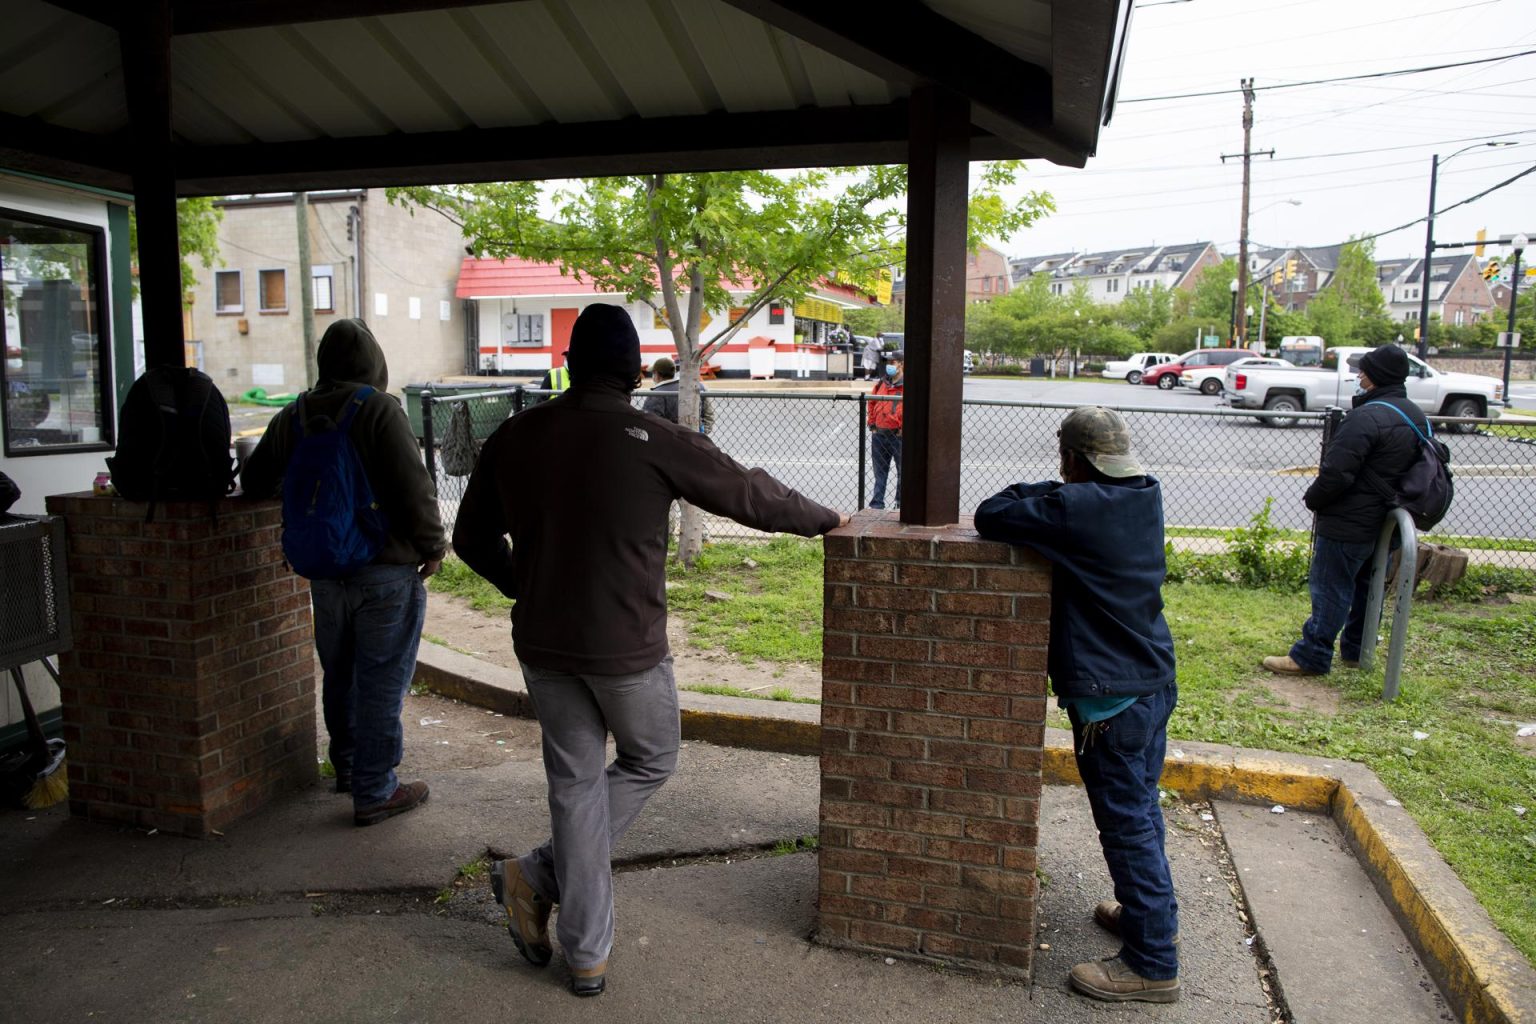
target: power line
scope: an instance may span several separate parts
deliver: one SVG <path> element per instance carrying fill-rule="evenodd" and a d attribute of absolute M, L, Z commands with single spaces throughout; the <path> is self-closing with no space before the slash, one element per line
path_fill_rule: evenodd
<path fill-rule="evenodd" d="M 1503 61 L 1536 54 L 1536 48 L 1500 56 L 1452 63 L 1328 78 L 1255 87 L 1255 91 L 1269 91 L 1343 82 L 1410 75 Z M 1240 94 L 1242 90 L 1223 89 L 1207 91 L 1147 97 L 1120 98 L 1117 102 L 1122 104 Z"/>
<path fill-rule="evenodd" d="M 1499 183 L 1449 206 L 1437 210 L 1434 215 L 1439 216 L 1452 210 L 1469 204 L 1511 184 L 1526 176 L 1536 172 L 1536 163 L 1524 170 Z M 1426 215 L 1390 229 L 1360 238 L 1354 241 L 1370 241 L 1425 222 L 1430 215 Z"/>

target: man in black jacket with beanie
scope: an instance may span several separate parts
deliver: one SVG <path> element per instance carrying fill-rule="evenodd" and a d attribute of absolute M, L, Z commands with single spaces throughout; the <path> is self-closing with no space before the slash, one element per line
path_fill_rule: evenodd
<path fill-rule="evenodd" d="M 1424 413 L 1408 398 L 1404 383 L 1410 370 L 1410 361 L 1402 349 L 1389 343 L 1367 353 L 1359 361 L 1359 391 L 1323 457 L 1318 477 L 1305 493 L 1305 506 L 1316 513 L 1316 535 L 1309 577 L 1312 612 L 1289 654 L 1263 658 L 1262 667 L 1281 675 L 1323 675 L 1331 670 L 1335 640 L 1343 629 L 1338 652 L 1345 667 L 1357 667 L 1367 625 L 1364 621 L 1373 554 L 1382 525 L 1391 507 L 1382 490 L 1394 490 L 1418 456 L 1419 442 L 1416 432 L 1427 434 L 1431 431 Z"/>

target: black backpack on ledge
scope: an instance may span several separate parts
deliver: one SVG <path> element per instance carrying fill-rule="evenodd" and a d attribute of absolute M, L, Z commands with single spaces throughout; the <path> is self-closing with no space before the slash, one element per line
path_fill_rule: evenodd
<path fill-rule="evenodd" d="M 162 366 L 149 369 L 132 384 L 121 410 L 116 453 L 107 463 L 115 490 L 127 500 L 150 503 L 146 521 L 153 521 L 156 501 L 206 500 L 213 511 L 214 503 L 234 489 L 235 463 L 230 454 L 231 425 L 226 401 L 208 376 L 195 368 Z"/>

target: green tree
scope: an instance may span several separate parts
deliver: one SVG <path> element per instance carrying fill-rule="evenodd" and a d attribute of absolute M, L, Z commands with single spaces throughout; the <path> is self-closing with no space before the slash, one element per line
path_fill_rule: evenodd
<path fill-rule="evenodd" d="M 1149 288 L 1131 289 L 1114 308 L 1113 316 L 1116 321 L 1132 332 L 1142 341 L 1149 341 L 1157 331 L 1173 320 L 1174 292 L 1159 282 Z"/>
<path fill-rule="evenodd" d="M 904 263 L 904 217 L 896 202 L 907 190 L 904 166 L 878 166 L 840 172 L 815 169 L 788 174 L 754 171 L 648 175 L 580 180 L 546 195 L 544 182 L 522 182 L 391 189 L 390 201 L 433 209 L 459 224 L 474 255 L 513 256 L 558 264 L 562 273 L 650 306 L 669 326 L 679 357 L 680 423 L 697 427 L 699 412 L 697 385 L 701 365 L 768 302 L 802 299 L 831 273 L 873 292 L 880 268 Z M 985 164 L 970 201 L 968 235 L 973 250 L 986 238 L 1007 238 L 1053 208 L 1049 194 L 1030 192 L 1006 202 L 1002 193 L 1017 182 L 1020 162 Z M 702 522 L 691 508 L 684 513 L 678 555 L 690 565 L 702 545 Z M 736 317 L 717 316 L 707 336 L 702 325 L 705 311 L 717 312 L 738 308 Z M 555 207 L 552 219 L 541 215 L 547 201 Z"/>
<path fill-rule="evenodd" d="M 1216 333 L 1225 339 L 1229 334 L 1232 309 L 1232 297 L 1231 282 L 1237 278 L 1237 262 L 1235 258 L 1229 258 L 1205 268 L 1197 279 L 1191 297 L 1188 312 L 1191 317 L 1222 325 Z"/>
<path fill-rule="evenodd" d="M 211 268 L 217 263 L 221 264 L 217 239 L 218 227 L 223 218 L 223 210 L 215 206 L 211 196 L 177 199 L 178 240 L 181 259 L 180 266 L 183 301 L 185 305 L 198 282 L 190 258 L 196 257 L 205 270 Z M 137 232 L 136 211 L 130 207 L 129 226 L 129 249 L 137 255 Z M 135 279 L 132 293 L 137 294 L 138 285 Z"/>
<path fill-rule="evenodd" d="M 1342 246 L 1337 266 L 1323 291 L 1337 294 L 1342 308 L 1357 320 L 1386 318 L 1386 307 L 1384 297 L 1380 289 L 1374 253 L 1374 241 L 1351 241 Z"/>
<path fill-rule="evenodd" d="M 881 305 L 849 310 L 844 313 L 844 325 L 852 334 L 870 337 L 883 332 L 902 332 L 904 328 L 904 308 L 893 305 Z"/>

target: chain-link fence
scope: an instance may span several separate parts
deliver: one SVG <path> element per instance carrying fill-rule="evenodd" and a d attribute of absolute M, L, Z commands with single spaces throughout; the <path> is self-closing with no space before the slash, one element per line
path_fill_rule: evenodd
<path fill-rule="evenodd" d="M 1271 524 L 1282 529 L 1310 530 L 1312 519 L 1301 498 L 1317 472 L 1327 414 L 1119 406 L 1131 429 L 1138 455 L 1162 484 L 1169 535 L 1201 536 L 1244 525 L 1272 498 Z M 877 436 L 868 421 L 875 398 L 861 393 L 729 390 L 710 390 L 715 422 L 710 439 L 739 462 L 761 468 L 813 499 L 843 511 L 869 506 L 876 493 L 876 457 L 894 444 Z M 1435 419 L 1435 430 L 1451 450 L 1457 498 L 1447 517 L 1426 539 L 1477 549 L 1476 559 L 1536 570 L 1536 425 Z M 959 510 L 966 515 L 988 496 L 1013 483 L 1056 478 L 1060 474 L 1056 429 L 1073 404 L 971 400 L 963 402 Z M 516 387 L 446 395 L 423 402 L 423 435 L 430 424 L 434 457 L 428 462 L 436 477 L 445 521 L 451 523 L 480 442 L 507 417 L 550 394 Z M 731 522 L 707 517 L 708 534 L 717 538 L 749 533 Z M 887 508 L 898 504 L 899 472 L 891 464 L 885 497 Z M 633 397 L 638 407 L 647 395 L 642 390 Z"/>

